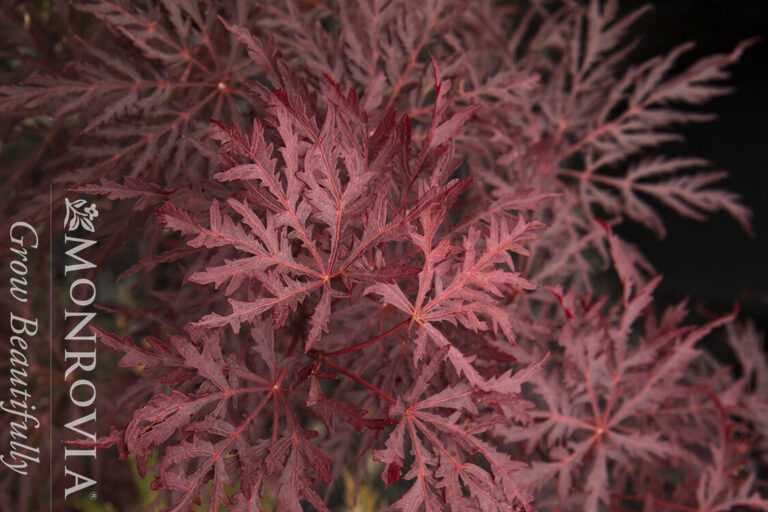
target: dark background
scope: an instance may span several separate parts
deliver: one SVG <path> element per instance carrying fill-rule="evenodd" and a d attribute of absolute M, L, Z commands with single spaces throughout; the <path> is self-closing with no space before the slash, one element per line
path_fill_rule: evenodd
<path fill-rule="evenodd" d="M 664 153 L 702 157 L 712 161 L 715 169 L 730 171 L 730 177 L 723 183 L 725 188 L 740 194 L 744 203 L 753 210 L 754 238 L 745 234 L 736 221 L 724 213 L 715 215 L 705 224 L 685 219 L 667 208 L 660 208 L 669 232 L 663 241 L 640 225 L 629 225 L 619 231 L 623 237 L 637 244 L 664 278 L 657 296 L 666 303 L 688 297 L 709 309 L 720 311 L 728 309 L 736 299 L 740 304 L 742 313 L 755 319 L 763 332 L 768 328 L 768 138 L 768 41 L 765 33 L 768 26 L 768 0 L 661 0 L 650 3 L 656 7 L 640 19 L 633 32 L 643 38 L 633 54 L 638 62 L 667 51 L 681 43 L 695 40 L 696 46 L 687 58 L 687 62 L 714 53 L 728 53 L 741 41 L 759 35 L 763 39 L 748 49 L 737 64 L 731 68 L 732 76 L 727 83 L 736 91 L 705 105 L 700 109 L 717 114 L 715 121 L 678 128 L 687 141 L 662 148 Z M 639 0 L 621 1 L 622 10 L 630 11 L 646 3 Z"/>

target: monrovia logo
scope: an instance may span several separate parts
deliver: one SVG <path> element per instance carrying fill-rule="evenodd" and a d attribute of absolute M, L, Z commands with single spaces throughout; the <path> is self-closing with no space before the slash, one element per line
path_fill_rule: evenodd
<path fill-rule="evenodd" d="M 65 424 L 66 430 L 76 435 L 76 439 L 65 439 L 69 441 L 96 441 L 96 388 L 89 374 L 96 369 L 96 338 L 89 327 L 97 315 L 92 309 L 96 296 L 96 288 L 90 277 L 95 273 L 89 271 L 97 266 L 88 259 L 89 249 L 97 243 L 81 232 L 94 233 L 94 220 L 98 215 L 97 207 L 93 203 L 86 207 L 87 201 L 81 198 L 72 202 L 65 198 L 66 213 L 64 223 L 65 266 L 64 274 L 69 284 L 68 303 L 64 310 L 65 340 L 65 350 L 64 359 L 67 365 L 64 374 L 65 383 L 69 383 L 69 398 L 74 408 L 69 409 L 82 412 Z M 84 457 L 96 459 L 96 447 L 78 448 L 64 444 L 65 498 L 96 484 L 95 480 L 71 469 L 73 460 Z"/>
<path fill-rule="evenodd" d="M 65 229 L 72 231 L 77 230 L 80 226 L 87 231 L 94 232 L 94 228 L 93 219 L 98 216 L 98 211 L 94 202 L 87 208 L 83 210 L 80 209 L 88 202 L 82 198 L 71 203 L 68 198 L 65 198 L 66 214 L 64 222 Z"/>

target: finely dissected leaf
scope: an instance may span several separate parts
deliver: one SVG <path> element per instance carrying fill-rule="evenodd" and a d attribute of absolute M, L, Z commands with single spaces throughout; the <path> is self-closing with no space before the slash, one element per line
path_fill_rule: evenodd
<path fill-rule="evenodd" d="M 550 454 L 541 462 L 535 462 L 527 476 L 529 482 L 537 488 L 547 485 L 549 480 L 557 477 L 557 495 L 560 503 L 567 503 L 569 490 L 575 477 L 585 482 L 585 509 L 597 511 L 600 503 L 609 503 L 611 465 L 633 460 L 666 460 L 668 464 L 692 459 L 694 455 L 687 451 L 688 443 L 696 442 L 692 436 L 681 436 L 669 431 L 659 431 L 652 420 L 656 414 L 668 421 L 678 417 L 673 404 L 681 394 L 696 392 L 685 384 L 684 374 L 701 352 L 694 345 L 711 330 L 733 320 L 734 313 L 697 328 L 679 327 L 675 325 L 641 334 L 636 346 L 627 339 L 637 318 L 650 307 L 651 295 L 660 280 L 656 279 L 633 292 L 632 262 L 617 245 L 620 241 L 614 238 L 612 246 L 618 272 L 625 284 L 625 308 L 612 308 L 607 318 L 603 318 L 598 304 L 581 303 L 581 310 L 569 318 L 561 333 L 559 343 L 564 348 L 567 365 L 552 368 L 550 377 L 538 374 L 533 377 L 535 389 L 545 405 L 531 415 L 539 420 L 535 428 L 498 428 L 509 442 L 526 440 L 533 446 L 545 443 L 550 447 Z M 611 328 L 610 317 L 616 318 L 619 329 Z M 580 432 L 577 443 L 565 442 Z"/>
<path fill-rule="evenodd" d="M 513 272 L 496 269 L 495 264 L 504 263 L 511 269 L 515 269 L 507 250 L 526 254 L 522 242 L 531 237 L 530 232 L 540 226 L 527 223 L 520 217 L 514 227 L 510 226 L 505 218 L 491 217 L 484 252 L 476 256 L 475 249 L 480 237 L 479 230 L 470 229 L 463 243 L 465 257 L 461 263 L 453 266 L 438 264 L 447 254 L 450 249 L 446 239 L 433 248 L 432 238 L 439 221 L 432 212 L 426 212 L 420 217 L 426 233 L 412 235 L 414 241 L 425 255 L 425 266 L 420 276 L 419 291 L 414 303 L 408 299 L 397 284 L 375 284 L 367 288 L 364 293 L 376 293 L 387 303 L 410 315 L 420 334 L 416 340 L 416 354 L 423 354 L 426 349 L 424 345 L 429 338 L 438 348 L 449 346 L 448 357 L 457 371 L 468 379 L 471 384 L 485 387 L 483 379 L 471 364 L 471 357 L 467 357 L 448 340 L 434 324 L 439 321 L 458 322 L 473 330 L 489 330 L 489 326 L 478 318 L 478 314 L 490 317 L 494 332 L 499 329 L 512 338 L 511 328 L 505 312 L 496 305 L 497 297 L 502 296 L 501 285 L 516 289 L 532 289 L 533 285 Z M 434 286 L 435 294 L 431 300 L 425 301 L 426 292 Z"/>
<path fill-rule="evenodd" d="M 423 369 L 411 393 L 405 398 L 407 402 L 398 401 L 390 410 L 390 416 L 400 418 L 386 442 L 386 448 L 374 451 L 374 459 L 386 463 L 382 478 L 387 485 L 399 480 L 405 459 L 405 449 L 408 444 L 414 457 L 410 471 L 404 477 L 413 481 L 412 486 L 394 506 L 403 510 L 418 510 L 422 503 L 428 508 L 443 509 L 443 502 L 436 499 L 436 489 L 444 489 L 448 496 L 462 497 L 459 501 L 447 500 L 450 509 L 460 510 L 464 507 L 479 507 L 488 510 L 504 510 L 514 503 L 525 505 L 531 498 L 522 488 L 519 472 L 526 467 L 472 433 L 472 417 L 479 413 L 474 400 L 485 393 L 464 384 L 446 387 L 440 391 L 429 393 L 423 400 L 418 397 L 428 389 L 442 362 L 451 353 L 447 347 L 440 350 Z M 509 373 L 493 380 L 495 397 L 519 392 L 519 383 L 525 381 L 538 369 L 538 365 L 513 376 Z M 490 469 L 486 470 L 470 462 L 467 454 L 481 455 Z M 469 493 L 470 499 L 465 498 L 465 488 Z"/>

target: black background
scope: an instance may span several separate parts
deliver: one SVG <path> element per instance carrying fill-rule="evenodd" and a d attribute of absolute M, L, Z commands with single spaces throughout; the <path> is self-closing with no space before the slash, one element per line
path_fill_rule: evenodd
<path fill-rule="evenodd" d="M 768 0 L 663 0 L 651 3 L 655 8 L 640 19 L 633 32 L 642 39 L 633 54 L 637 62 L 666 52 L 680 43 L 694 40 L 696 47 L 686 58 L 687 62 L 714 53 L 728 53 L 741 41 L 759 35 L 763 39 L 748 49 L 737 64 L 731 68 L 731 78 L 726 84 L 735 88 L 735 93 L 717 99 L 701 108 L 716 114 L 718 118 L 712 122 L 687 126 L 679 129 L 687 141 L 663 147 L 663 152 L 676 155 L 703 157 L 713 162 L 714 169 L 730 171 L 724 187 L 741 195 L 744 203 L 753 210 L 754 238 L 745 234 L 735 220 L 723 213 L 715 215 L 707 222 L 701 223 L 683 218 L 667 208 L 660 207 L 668 233 L 662 241 L 641 225 L 628 225 L 619 230 L 620 235 L 637 244 L 664 278 L 656 296 L 666 303 L 687 297 L 714 310 L 724 311 L 737 299 L 744 314 L 755 318 L 763 332 L 768 328 L 768 156 L 768 111 L 766 97 L 768 93 L 768 39 L 764 34 L 768 25 Z M 621 2 L 622 10 L 629 11 L 648 2 L 633 0 Z"/>

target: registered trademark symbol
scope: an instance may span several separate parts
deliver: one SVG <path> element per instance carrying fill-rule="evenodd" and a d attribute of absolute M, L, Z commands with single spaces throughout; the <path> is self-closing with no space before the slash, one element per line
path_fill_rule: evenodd
<path fill-rule="evenodd" d="M 89 497 L 91 501 L 96 501 L 98 497 L 98 495 L 96 491 L 92 491 L 89 493 Z"/>

